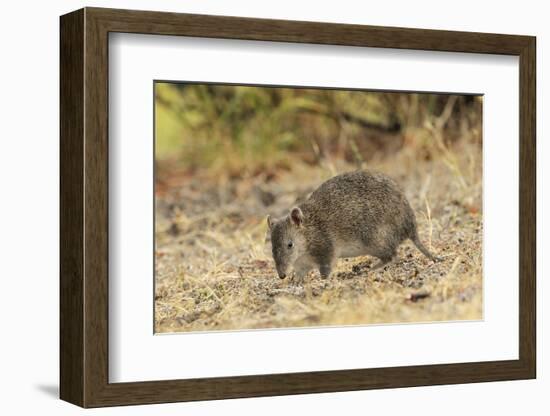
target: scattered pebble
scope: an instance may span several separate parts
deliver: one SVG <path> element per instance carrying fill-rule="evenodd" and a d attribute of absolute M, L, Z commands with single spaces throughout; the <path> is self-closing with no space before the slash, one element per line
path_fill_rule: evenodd
<path fill-rule="evenodd" d="M 410 293 L 407 297 L 406 299 L 409 301 L 413 302 L 417 302 L 420 300 L 430 297 L 430 293 L 426 291 L 421 291 L 423 292 Z"/>

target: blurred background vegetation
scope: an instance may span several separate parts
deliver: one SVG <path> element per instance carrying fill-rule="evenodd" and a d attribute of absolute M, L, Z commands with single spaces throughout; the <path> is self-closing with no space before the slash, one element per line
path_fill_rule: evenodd
<path fill-rule="evenodd" d="M 329 164 L 341 160 L 359 167 L 367 167 L 372 158 L 383 158 L 403 150 L 410 152 L 417 158 L 428 159 L 444 152 L 459 140 L 481 144 L 481 96 L 415 93 L 374 92 L 351 90 L 264 87 L 156 82 L 155 86 L 156 148 L 157 171 L 162 172 L 207 170 L 211 173 L 226 173 L 237 178 L 276 169 L 290 169 L 294 163 Z"/>

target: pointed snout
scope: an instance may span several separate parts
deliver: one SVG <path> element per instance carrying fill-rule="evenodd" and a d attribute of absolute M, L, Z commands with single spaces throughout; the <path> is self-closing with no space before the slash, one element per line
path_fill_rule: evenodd
<path fill-rule="evenodd" d="M 273 250 L 273 255 L 275 268 L 278 276 L 281 279 L 285 279 L 288 275 L 289 269 L 289 265 L 285 258 L 282 259 L 281 253 L 276 251 L 277 250 Z"/>
<path fill-rule="evenodd" d="M 279 267 L 276 267 L 278 276 L 281 279 L 285 279 L 287 277 L 287 273 L 286 272 L 283 268 Z"/>

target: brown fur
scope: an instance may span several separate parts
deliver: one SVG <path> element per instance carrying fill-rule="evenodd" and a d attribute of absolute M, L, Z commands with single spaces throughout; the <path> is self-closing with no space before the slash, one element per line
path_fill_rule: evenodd
<path fill-rule="evenodd" d="M 325 182 L 303 203 L 293 208 L 287 216 L 277 221 L 268 216 L 268 224 L 271 231 L 272 250 L 279 278 L 285 278 L 291 265 L 300 278 L 313 268 L 318 268 L 323 278 L 329 277 L 336 258 L 368 255 L 378 257 L 380 261 L 376 268 L 383 266 L 393 259 L 400 244 L 407 239 L 411 239 L 421 252 L 433 261 L 438 260 L 423 245 L 418 238 L 414 213 L 406 198 L 395 182 L 384 174 L 361 171 L 357 171 L 336 176 Z"/>

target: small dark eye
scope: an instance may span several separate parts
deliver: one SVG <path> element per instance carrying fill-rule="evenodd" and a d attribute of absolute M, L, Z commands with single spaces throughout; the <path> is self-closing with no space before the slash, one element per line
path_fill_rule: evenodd
<path fill-rule="evenodd" d="M 287 248 L 292 248 L 293 246 L 293 242 L 291 242 L 293 241 L 289 242 L 287 246 L 289 247 Z"/>

